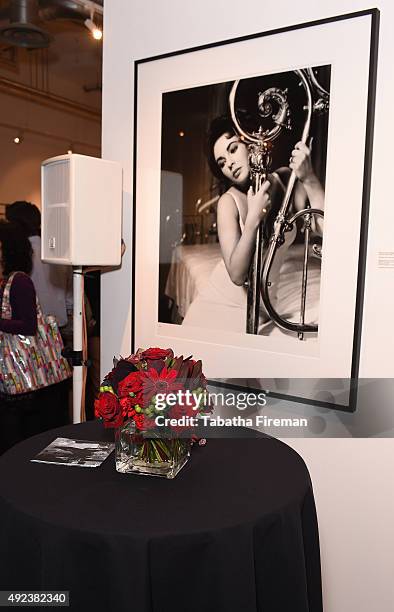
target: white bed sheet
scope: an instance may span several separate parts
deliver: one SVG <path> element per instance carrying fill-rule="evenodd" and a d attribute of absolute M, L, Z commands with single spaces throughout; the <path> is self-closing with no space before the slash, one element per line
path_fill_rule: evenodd
<path fill-rule="evenodd" d="M 219 243 L 212 244 L 192 245 L 181 245 L 175 248 L 173 252 L 171 266 L 166 285 L 166 295 L 173 299 L 177 305 L 179 314 L 184 317 L 191 303 L 205 284 L 216 264 L 221 258 L 221 252 Z"/>
<path fill-rule="evenodd" d="M 174 249 L 170 271 L 166 286 L 166 294 L 174 300 L 177 305 L 179 314 L 184 317 L 191 303 L 204 286 L 215 266 L 221 258 L 220 244 L 189 245 L 178 246 Z M 300 305 L 300 298 L 303 257 L 303 243 L 292 246 L 289 253 L 289 257 L 282 266 L 278 288 L 278 303 L 280 307 L 281 314 L 287 318 L 297 321 Z M 306 321 L 310 323 L 318 323 L 318 318 L 320 291 L 320 261 L 314 257 L 309 258 L 306 312 Z M 266 323 L 263 334 L 284 333 L 271 323 Z"/>

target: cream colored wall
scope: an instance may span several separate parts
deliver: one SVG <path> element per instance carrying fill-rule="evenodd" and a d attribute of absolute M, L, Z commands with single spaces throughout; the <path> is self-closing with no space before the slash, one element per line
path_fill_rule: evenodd
<path fill-rule="evenodd" d="M 304 459 L 311 473 L 318 515 L 321 552 L 324 612 L 392 612 L 394 605 L 394 583 L 393 579 L 394 557 L 394 531 L 393 527 L 394 497 L 392 482 L 394 451 L 393 439 L 368 440 L 364 439 L 285 439 L 286 443 L 293 447 Z"/>
<path fill-rule="evenodd" d="M 131 240 L 133 115 L 133 60 L 293 24 L 369 8 L 367 0 L 298 0 L 278 0 L 274 3 L 251 0 L 245 5 L 226 0 L 190 2 L 149 0 L 145 2 L 113 0 L 106 5 L 105 16 L 103 114 L 103 157 L 120 161 L 124 167 L 124 201 L 123 234 L 128 247 L 121 270 L 103 275 L 102 320 L 102 373 L 110 369 L 113 355 L 126 354 L 130 351 L 132 245 Z M 325 612 L 370 612 L 371 608 L 384 612 L 392 612 L 394 597 L 392 574 L 394 549 L 392 471 L 394 460 L 394 441 L 390 439 L 307 439 L 285 440 L 299 451 L 308 464 L 314 484 L 321 533 Z M 391 318 L 394 311 L 393 270 L 378 270 L 377 251 L 393 251 L 394 210 L 390 185 L 393 136 L 392 103 L 394 96 L 394 81 L 392 74 L 394 4 L 389 0 L 380 0 L 381 30 L 369 236 L 361 363 L 361 376 L 390 378 L 386 393 L 374 398 L 361 390 L 358 410 L 367 415 L 362 430 L 365 436 L 374 435 L 375 411 L 380 419 L 392 418 L 394 361 L 392 357 L 394 334 Z M 344 110 L 351 121 L 351 109 Z"/>

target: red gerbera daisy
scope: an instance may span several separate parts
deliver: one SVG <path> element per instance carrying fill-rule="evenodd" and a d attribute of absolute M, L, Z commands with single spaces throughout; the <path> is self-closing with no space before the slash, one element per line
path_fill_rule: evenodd
<path fill-rule="evenodd" d="M 158 393 L 165 394 L 178 391 L 184 389 L 184 385 L 179 381 L 176 380 L 178 372 L 175 370 L 168 370 L 165 366 L 160 373 L 153 368 L 151 368 L 147 371 L 141 373 L 143 393 L 145 398 L 148 400 Z"/>

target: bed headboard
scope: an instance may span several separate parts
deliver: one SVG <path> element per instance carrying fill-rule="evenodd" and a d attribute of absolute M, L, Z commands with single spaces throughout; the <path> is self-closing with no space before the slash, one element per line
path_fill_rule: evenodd
<path fill-rule="evenodd" d="M 183 237 L 182 244 L 201 244 L 203 240 L 203 219 L 201 215 L 183 215 Z"/>

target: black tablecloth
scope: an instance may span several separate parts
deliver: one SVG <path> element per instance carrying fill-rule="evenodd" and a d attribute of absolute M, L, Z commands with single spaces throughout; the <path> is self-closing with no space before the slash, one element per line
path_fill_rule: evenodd
<path fill-rule="evenodd" d="M 249 437 L 210 439 L 206 446 L 193 448 L 191 460 L 174 480 L 121 474 L 115 471 L 113 455 L 97 468 L 59 466 L 29 462 L 37 453 L 56 437 L 69 437 L 77 439 L 107 439 L 114 434 L 104 430 L 100 424 L 91 422 L 62 428 L 36 436 L 16 446 L 0 458 L 0 589 L 69 590 L 71 609 L 80 611 L 151 612 L 322 612 L 318 533 L 313 495 L 307 467 L 297 453 L 277 440 L 256 434 Z"/>

